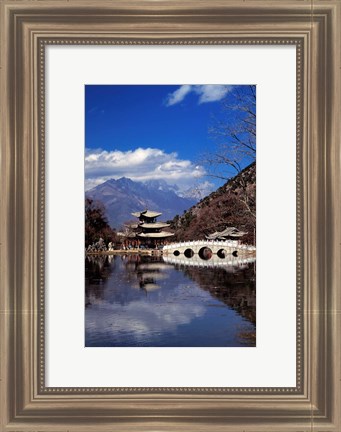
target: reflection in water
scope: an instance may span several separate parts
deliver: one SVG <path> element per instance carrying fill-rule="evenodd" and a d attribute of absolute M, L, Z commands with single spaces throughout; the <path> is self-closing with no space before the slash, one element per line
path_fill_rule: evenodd
<path fill-rule="evenodd" d="M 224 259 L 213 257 L 205 262 L 196 256 L 189 258 L 183 257 L 142 257 L 138 255 L 103 257 L 86 259 L 86 346 L 167 347 L 212 347 L 255 346 L 256 303 L 255 272 L 255 263 L 250 260 Z"/>
<path fill-rule="evenodd" d="M 221 267 L 226 269 L 224 270 L 234 273 L 244 268 L 248 267 L 250 263 L 255 263 L 255 258 L 248 258 L 240 259 L 231 255 L 224 259 L 218 257 L 214 255 L 208 260 L 201 259 L 198 255 L 194 255 L 192 258 L 188 258 L 183 255 L 177 257 L 170 255 L 172 256 L 164 256 L 163 259 L 166 263 L 207 268 L 208 267 L 214 268 Z"/>

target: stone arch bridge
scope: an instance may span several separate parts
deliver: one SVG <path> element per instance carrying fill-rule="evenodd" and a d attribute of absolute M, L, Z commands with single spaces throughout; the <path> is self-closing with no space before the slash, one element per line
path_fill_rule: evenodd
<path fill-rule="evenodd" d="M 232 241 L 202 240 L 196 241 L 188 241 L 168 244 L 163 247 L 163 254 L 166 255 L 180 256 L 182 253 L 185 257 L 189 258 L 196 254 L 201 258 L 205 259 L 209 259 L 212 255 L 216 255 L 220 258 L 225 258 L 229 256 L 239 257 L 243 258 L 248 257 L 255 257 L 256 253 L 256 246 L 244 245 L 238 243 L 240 242 L 231 240 Z"/>

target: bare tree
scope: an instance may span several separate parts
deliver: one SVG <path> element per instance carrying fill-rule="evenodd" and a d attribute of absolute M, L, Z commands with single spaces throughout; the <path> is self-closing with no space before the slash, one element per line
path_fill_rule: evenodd
<path fill-rule="evenodd" d="M 228 93 L 222 104 L 222 116 L 219 120 L 215 119 L 214 124 L 210 129 L 210 133 L 216 144 L 216 150 L 205 155 L 202 161 L 207 168 L 209 176 L 225 180 L 227 180 L 239 173 L 237 190 L 239 199 L 241 200 L 252 217 L 255 218 L 255 188 L 250 185 L 249 178 L 243 174 L 243 168 L 255 162 L 256 158 L 256 88 L 253 84 L 248 86 L 238 86 Z"/>
<path fill-rule="evenodd" d="M 208 153 L 204 157 L 204 161 L 209 170 L 209 175 L 217 178 L 226 179 L 241 172 L 243 166 L 248 165 L 254 161 L 256 157 L 256 89 L 253 84 L 248 86 L 238 86 L 228 94 L 222 103 L 222 118 L 215 120 L 213 125 L 209 131 L 216 144 L 216 151 Z"/>

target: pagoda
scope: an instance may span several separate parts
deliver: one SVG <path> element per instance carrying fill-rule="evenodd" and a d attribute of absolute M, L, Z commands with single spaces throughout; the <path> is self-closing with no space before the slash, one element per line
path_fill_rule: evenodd
<path fill-rule="evenodd" d="M 142 240 L 143 239 L 147 244 L 152 245 L 156 248 L 159 244 L 163 244 L 165 239 L 174 235 L 173 233 L 163 230 L 165 228 L 170 226 L 169 224 L 162 222 L 158 222 L 157 219 L 162 213 L 154 212 L 155 211 L 144 210 L 145 211 L 131 213 L 133 216 L 138 218 L 139 221 L 136 228 L 136 237 Z"/>

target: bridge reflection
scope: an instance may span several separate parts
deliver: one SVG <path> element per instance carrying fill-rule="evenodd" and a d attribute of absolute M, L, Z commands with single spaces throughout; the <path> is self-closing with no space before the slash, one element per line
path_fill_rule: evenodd
<path fill-rule="evenodd" d="M 163 259 L 165 263 L 176 265 L 176 264 L 181 265 L 193 267 L 212 268 L 224 268 L 227 272 L 231 272 L 233 273 L 240 269 L 247 268 L 250 264 L 255 263 L 256 259 L 253 257 L 245 258 L 241 258 L 235 257 L 231 255 L 225 258 L 220 258 L 216 255 L 212 255 L 212 256 L 209 260 L 203 259 L 198 255 L 194 255 L 188 259 L 185 255 L 173 256 L 168 256 L 164 255 Z"/>

